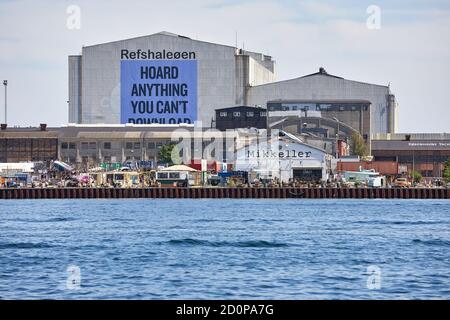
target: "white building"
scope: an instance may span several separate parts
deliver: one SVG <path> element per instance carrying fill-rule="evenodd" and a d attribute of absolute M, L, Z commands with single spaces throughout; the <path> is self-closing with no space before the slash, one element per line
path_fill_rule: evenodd
<path fill-rule="evenodd" d="M 332 156 L 328 154 L 325 150 L 306 144 L 295 136 L 281 130 L 281 135 L 273 136 L 267 140 L 254 141 L 250 145 L 240 148 L 236 153 L 236 170 L 252 172 L 257 174 L 262 178 L 277 178 L 287 183 L 290 179 L 298 179 L 304 181 L 325 181 L 328 179 Z"/>

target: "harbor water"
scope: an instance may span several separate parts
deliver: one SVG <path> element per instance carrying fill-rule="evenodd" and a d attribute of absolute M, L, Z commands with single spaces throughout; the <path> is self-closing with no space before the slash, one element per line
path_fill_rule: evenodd
<path fill-rule="evenodd" d="M 450 298 L 450 200 L 359 200 L 255 199 L 251 200 L 215 199 L 134 199 L 84 200 L 0 200 L 0 299 L 407 299 Z"/>

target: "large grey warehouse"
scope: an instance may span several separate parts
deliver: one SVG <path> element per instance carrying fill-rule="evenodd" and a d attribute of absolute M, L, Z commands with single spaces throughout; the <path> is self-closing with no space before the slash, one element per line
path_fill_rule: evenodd
<path fill-rule="evenodd" d="M 69 57 L 69 122 L 80 124 L 122 124 L 126 123 L 145 124 L 157 123 L 164 124 L 193 123 L 200 120 L 203 127 L 211 127 L 215 120 L 215 110 L 240 105 L 266 107 L 269 102 L 290 103 L 294 101 L 341 101 L 362 100 L 370 102 L 370 134 L 383 133 L 394 133 L 396 129 L 396 101 L 388 86 L 371 84 L 348 80 L 329 74 L 322 68 L 316 73 L 285 81 L 276 81 L 275 63 L 272 57 L 260 53 L 248 51 L 231 46 L 209 43 L 166 32 L 161 32 L 152 35 L 83 47 L 82 54 Z"/>

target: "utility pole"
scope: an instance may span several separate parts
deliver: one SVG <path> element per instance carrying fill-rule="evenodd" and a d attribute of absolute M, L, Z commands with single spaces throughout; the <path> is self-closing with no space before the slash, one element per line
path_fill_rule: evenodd
<path fill-rule="evenodd" d="M 337 128 L 335 138 L 335 154 L 337 160 L 339 157 L 338 143 L 339 139 L 340 123 L 340 121 L 335 117 L 333 117 L 333 121 L 334 119 L 337 123 Z"/>
<path fill-rule="evenodd" d="M 4 112 L 5 124 L 7 124 L 7 88 L 8 82 L 9 81 L 5 80 L 4 79 L 3 84 L 5 88 L 5 97 L 4 108 L 5 108 Z"/>

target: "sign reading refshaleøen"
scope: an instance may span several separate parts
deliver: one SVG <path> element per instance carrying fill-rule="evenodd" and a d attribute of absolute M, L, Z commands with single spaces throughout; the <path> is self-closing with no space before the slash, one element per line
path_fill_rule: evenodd
<path fill-rule="evenodd" d="M 121 60 L 121 123 L 148 124 L 156 123 L 165 124 L 194 123 L 197 119 L 197 60 Z"/>

